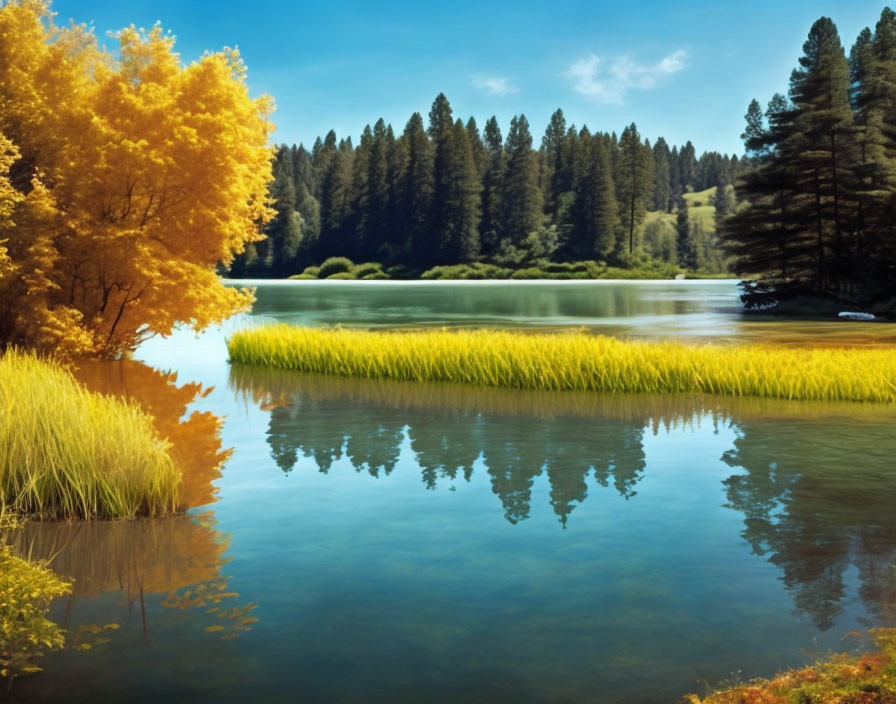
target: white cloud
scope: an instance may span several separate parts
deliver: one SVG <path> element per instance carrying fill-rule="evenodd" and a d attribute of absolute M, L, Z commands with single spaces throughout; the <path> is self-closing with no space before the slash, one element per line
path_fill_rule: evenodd
<path fill-rule="evenodd" d="M 654 88 L 663 78 L 679 72 L 686 67 L 687 52 L 679 49 L 653 64 L 640 64 L 628 54 L 615 58 L 605 67 L 605 60 L 593 54 L 575 63 L 563 75 L 572 82 L 574 88 L 577 92 L 600 102 L 621 104 L 624 100 L 626 93 L 632 90 L 648 90 Z"/>
<path fill-rule="evenodd" d="M 518 92 L 518 89 L 509 82 L 507 78 L 492 76 L 475 76 L 472 83 L 478 88 L 485 90 L 491 95 L 495 95 L 502 96 Z"/>

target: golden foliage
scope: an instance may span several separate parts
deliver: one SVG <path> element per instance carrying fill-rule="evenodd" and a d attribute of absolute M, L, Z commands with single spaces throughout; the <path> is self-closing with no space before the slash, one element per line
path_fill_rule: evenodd
<path fill-rule="evenodd" d="M 222 287 L 214 271 L 219 262 L 226 264 L 248 243 L 260 239 L 259 226 L 271 218 L 266 185 L 271 178 L 270 99 L 249 97 L 244 66 L 235 49 L 208 54 L 186 66 L 174 51 L 174 39 L 157 26 L 147 32 L 131 26 L 118 33 L 118 56 L 106 52 L 84 26 L 56 27 L 46 0 L 10 0 L 0 10 L 0 247 L 0 345 L 20 344 L 68 355 L 91 353 L 112 356 L 153 334 L 168 334 L 178 322 L 200 329 L 248 306 L 251 293 Z"/>

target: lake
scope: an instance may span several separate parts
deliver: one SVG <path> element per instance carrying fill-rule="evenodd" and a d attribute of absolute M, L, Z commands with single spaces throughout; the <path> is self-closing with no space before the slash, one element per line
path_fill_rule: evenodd
<path fill-rule="evenodd" d="M 894 324 L 743 319 L 732 281 L 668 282 L 259 282 L 255 309 L 199 336 L 186 331 L 144 344 L 135 363 L 109 364 L 80 371 L 91 387 L 136 397 L 157 413 L 188 471 L 187 492 L 196 506 L 186 515 L 161 520 L 83 524 L 30 524 L 18 540 L 75 582 L 73 596 L 55 605 L 51 616 L 68 627 L 74 648 L 44 658 L 45 671 L 15 685 L 22 701 L 155 702 L 168 699 L 204 702 L 675 702 L 681 695 L 803 664 L 819 654 L 868 646 L 859 634 L 876 625 L 896 625 L 896 410 L 867 404 L 798 403 L 694 396 L 655 397 L 533 392 L 335 378 L 228 365 L 224 339 L 234 328 L 277 320 L 306 325 L 508 327 L 532 330 L 579 326 L 601 335 L 780 344 L 894 344 Z M 214 467 L 229 447 L 233 450 L 220 473 Z"/>

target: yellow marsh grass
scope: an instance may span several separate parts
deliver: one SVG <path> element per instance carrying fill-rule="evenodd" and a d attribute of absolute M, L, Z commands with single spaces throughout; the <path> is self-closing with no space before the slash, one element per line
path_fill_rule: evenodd
<path fill-rule="evenodd" d="M 153 428 L 152 419 L 135 404 L 87 391 L 64 367 L 12 349 L 0 358 L 0 504 L 17 512 L 48 520 L 157 516 L 173 512 L 178 508 L 182 473 L 170 457 L 168 442 L 159 439 Z"/>
<path fill-rule="evenodd" d="M 513 388 L 628 393 L 702 393 L 802 400 L 896 402 L 896 352 L 886 349 L 799 349 L 754 345 L 731 346 L 632 341 L 590 336 L 582 333 L 526 334 L 489 330 L 452 332 L 448 331 L 383 332 L 315 329 L 276 324 L 236 332 L 227 342 L 231 361 L 287 369 L 360 377 L 424 381 L 444 381 Z"/>

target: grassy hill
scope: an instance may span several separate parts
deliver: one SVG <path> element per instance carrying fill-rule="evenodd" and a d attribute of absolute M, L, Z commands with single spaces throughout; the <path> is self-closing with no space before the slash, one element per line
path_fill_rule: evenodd
<path fill-rule="evenodd" d="M 684 198 L 688 205 L 689 211 L 689 219 L 690 223 L 699 222 L 702 226 L 705 233 L 715 233 L 715 208 L 712 204 L 717 188 L 713 187 L 703 191 L 684 194 Z M 666 213 L 659 211 L 648 212 L 642 226 L 642 231 L 650 223 L 658 220 L 665 221 L 674 228 L 676 224 L 676 212 Z"/>

